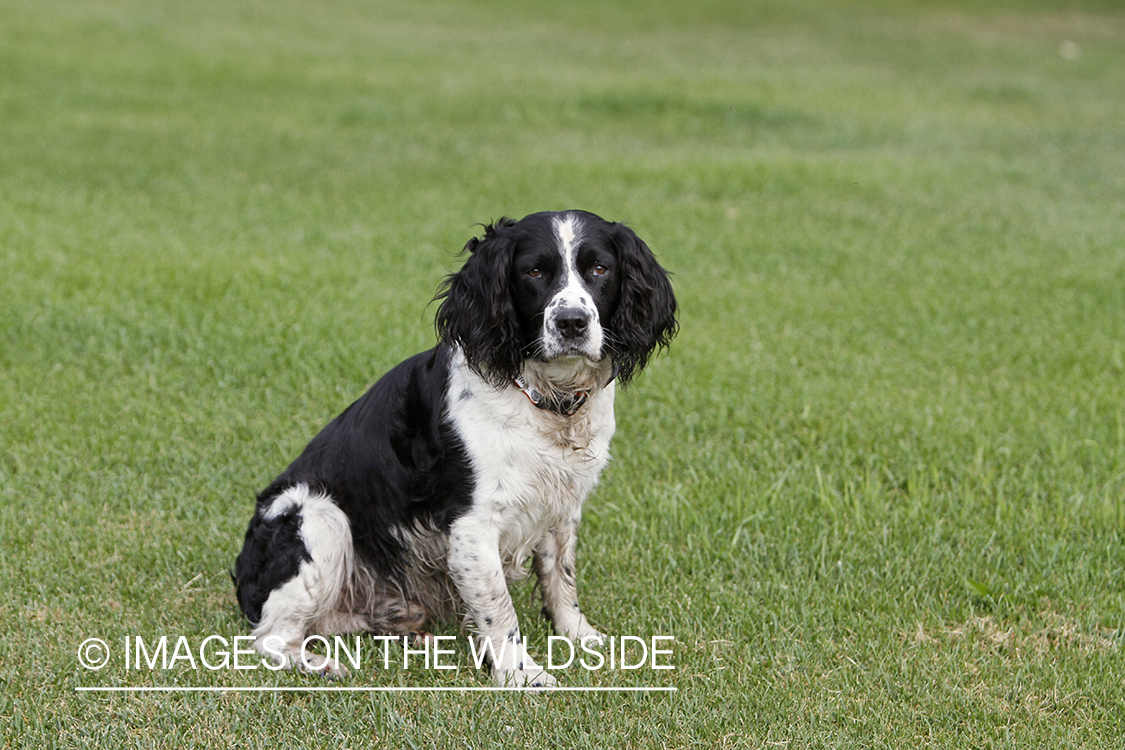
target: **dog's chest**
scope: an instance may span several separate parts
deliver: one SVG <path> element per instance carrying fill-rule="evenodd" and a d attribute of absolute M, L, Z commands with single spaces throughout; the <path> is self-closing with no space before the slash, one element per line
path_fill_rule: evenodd
<path fill-rule="evenodd" d="M 509 426 L 494 433 L 484 441 L 481 466 L 478 476 L 481 485 L 478 497 L 485 501 L 491 494 L 501 509 L 511 507 L 528 516 L 555 519 L 567 518 L 575 512 L 595 485 L 608 457 L 608 440 L 589 423 L 588 415 L 570 419 L 556 430 L 544 423 L 564 421 L 539 411 L 533 411 L 525 423 L 515 419 Z"/>
<path fill-rule="evenodd" d="M 577 520 L 584 500 L 596 484 L 609 456 L 609 446 L 614 430 L 612 388 L 594 393 L 578 413 L 567 419 L 534 407 L 522 393 L 511 389 L 498 391 L 483 383 L 475 382 L 472 374 L 453 373 L 450 392 L 450 417 L 463 442 L 473 467 L 474 483 L 472 514 L 494 530 L 507 568 L 512 572 L 551 529 Z"/>
<path fill-rule="evenodd" d="M 583 409 L 590 411 L 567 419 L 536 409 L 525 401 L 505 404 L 509 409 L 498 408 L 498 404 L 477 404 L 463 414 L 461 435 L 471 459 L 475 482 L 474 503 L 493 505 L 499 513 L 510 509 L 532 517 L 564 518 L 570 515 L 595 485 L 607 461 L 612 425 L 599 424 L 594 413 L 600 404 L 596 397 Z"/>

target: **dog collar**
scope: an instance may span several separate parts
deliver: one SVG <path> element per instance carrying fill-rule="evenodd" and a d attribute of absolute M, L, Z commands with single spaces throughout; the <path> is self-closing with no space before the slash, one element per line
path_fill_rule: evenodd
<path fill-rule="evenodd" d="M 533 405 L 540 409 L 548 410 L 565 417 L 572 416 L 585 404 L 589 397 L 589 391 L 578 391 L 557 403 L 549 402 L 542 392 L 532 386 L 528 385 L 521 375 L 513 379 L 513 384 L 526 395 Z"/>

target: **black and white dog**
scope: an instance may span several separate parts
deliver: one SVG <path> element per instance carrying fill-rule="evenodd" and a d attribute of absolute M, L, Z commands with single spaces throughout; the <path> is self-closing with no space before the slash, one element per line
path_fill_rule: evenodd
<path fill-rule="evenodd" d="M 545 611 L 558 633 L 572 639 L 601 638 L 578 606 L 574 551 L 582 506 L 608 460 L 614 421 L 615 383 L 627 384 L 658 347 L 666 347 L 677 330 L 676 304 L 668 277 L 646 245 L 627 227 L 579 210 L 499 220 L 465 246 L 470 255 L 460 270 L 447 278 L 438 294 L 438 346 L 400 363 L 318 434 L 292 464 L 259 496 L 234 573 L 239 604 L 253 625 L 256 648 L 277 665 L 302 667 L 301 648 L 306 636 L 365 631 L 394 635 L 422 634 L 426 621 L 464 614 L 492 659 L 493 676 L 499 685 L 549 686 L 555 682 L 527 653 L 507 584 L 526 575 L 524 563 L 532 555 Z M 327 659 L 316 671 L 340 675 L 344 668 Z"/>

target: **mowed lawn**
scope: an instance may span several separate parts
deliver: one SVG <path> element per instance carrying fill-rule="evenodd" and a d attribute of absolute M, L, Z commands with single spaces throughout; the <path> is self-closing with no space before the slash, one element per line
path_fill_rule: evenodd
<path fill-rule="evenodd" d="M 0 0 L 0 717 L 4 747 L 889 747 L 1121 747 L 1125 716 L 1125 15 L 1118 3 L 796 2 L 509 2 Z M 123 640 L 246 635 L 228 574 L 258 492 L 310 438 L 392 364 L 434 343 L 432 295 L 481 221 L 573 206 L 629 223 L 673 273 L 682 313 L 680 336 L 618 400 L 614 460 L 587 506 L 579 553 L 584 609 L 610 635 L 674 636 L 673 670 L 559 670 L 564 686 L 677 688 L 674 693 L 79 692 L 79 686 L 302 687 L 327 684 L 299 674 L 195 667 L 126 669 Z M 453 671 L 366 663 L 336 687 L 486 687 L 454 621 L 435 630 L 456 639 Z M 533 652 L 543 659 L 548 634 L 532 585 L 512 589 Z M 114 657 L 101 671 L 81 666 L 80 644 L 103 638 Z"/>

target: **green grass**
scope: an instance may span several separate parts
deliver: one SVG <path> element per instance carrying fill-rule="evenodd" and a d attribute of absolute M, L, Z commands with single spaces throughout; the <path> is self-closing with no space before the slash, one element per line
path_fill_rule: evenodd
<path fill-rule="evenodd" d="M 0 702 L 4 747 L 493 747 L 1118 747 L 1125 730 L 1125 123 L 1125 14 L 1116 3 L 865 3 L 567 3 L 549 8 L 510 2 L 80 2 L 0 0 Z M 683 333 L 619 401 L 615 459 L 587 508 L 580 553 L 585 608 L 607 633 L 676 636 L 674 672 L 560 674 L 564 685 L 675 685 L 674 695 L 244 694 L 92 695 L 73 688 L 100 685 L 299 686 L 317 683 L 293 674 L 81 669 L 76 650 L 86 637 L 245 635 L 227 575 L 258 490 L 379 373 L 433 341 L 431 295 L 480 221 L 572 206 L 629 222 L 675 274 Z M 459 647 L 456 672 L 364 669 L 343 685 L 487 685 Z M 514 594 L 538 653 L 548 633 L 529 585 Z"/>

